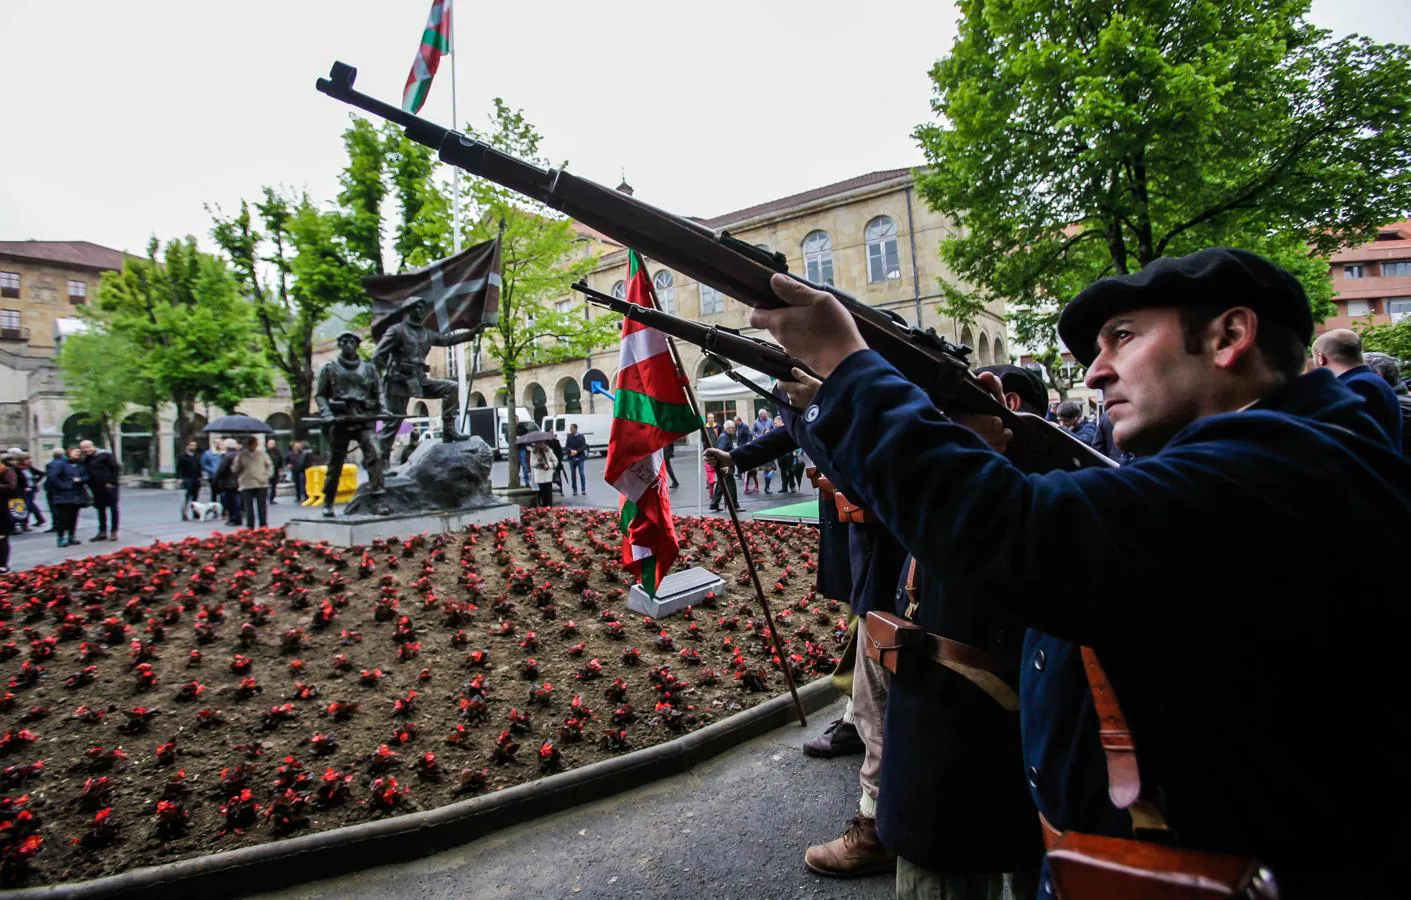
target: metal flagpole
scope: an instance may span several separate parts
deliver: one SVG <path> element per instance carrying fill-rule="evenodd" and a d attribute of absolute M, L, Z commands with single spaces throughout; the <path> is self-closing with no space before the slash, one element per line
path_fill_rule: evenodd
<path fill-rule="evenodd" d="M 460 409 L 457 418 L 458 425 L 463 431 L 469 399 L 469 388 L 466 375 L 466 364 L 465 343 L 459 343 L 453 349 L 456 360 L 457 384 Z M 453 0 L 446 0 L 446 13 L 449 17 L 449 35 L 451 63 L 451 75 L 452 127 L 457 129 L 461 126 L 458 117 L 456 86 L 456 64 L 458 56 L 455 50 L 455 17 L 453 13 Z M 458 254 L 461 249 L 460 207 L 459 196 L 459 168 L 453 166 L 453 232 L 452 236 L 453 254 Z"/>

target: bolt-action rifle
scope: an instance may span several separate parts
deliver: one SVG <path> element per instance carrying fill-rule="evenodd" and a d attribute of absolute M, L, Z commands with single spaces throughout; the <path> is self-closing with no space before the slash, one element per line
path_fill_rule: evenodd
<path fill-rule="evenodd" d="M 318 91 L 403 127 L 408 138 L 436 150 L 441 161 L 510 189 L 558 211 L 659 262 L 752 307 L 775 308 L 783 305 L 769 285 L 773 274 L 788 272 L 785 257 L 661 210 L 631 196 L 560 170 L 539 168 L 474 139 L 355 90 L 356 68 L 336 61 L 328 78 L 317 79 Z M 999 404 L 969 368 L 968 348 L 954 344 L 934 332 L 911 327 L 892 312 L 870 307 L 833 286 L 817 285 L 791 274 L 794 279 L 834 295 L 852 316 L 865 342 L 914 383 L 927 392 L 942 411 L 980 413 L 998 417 L 1014 434 L 1007 454 L 1018 466 L 1030 471 L 1071 470 L 1114 463 L 1068 432 L 1033 414 L 1013 412 Z"/>

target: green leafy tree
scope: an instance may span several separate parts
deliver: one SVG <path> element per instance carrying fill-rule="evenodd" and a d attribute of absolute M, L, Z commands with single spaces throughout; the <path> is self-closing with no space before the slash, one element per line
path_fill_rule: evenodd
<path fill-rule="evenodd" d="M 1364 350 L 1386 353 L 1406 363 L 1411 361 L 1411 317 L 1396 323 L 1371 324 L 1359 329 Z"/>
<path fill-rule="evenodd" d="M 97 425 L 108 447 L 116 447 L 114 427 L 133 404 L 148 409 L 160 404 L 161 398 L 140 364 L 141 354 L 138 348 L 122 336 L 95 329 L 69 336 L 63 341 L 58 360 L 70 406 L 82 422 Z"/>
<path fill-rule="evenodd" d="M 128 259 L 121 272 L 105 274 L 96 293 L 96 301 L 89 315 L 99 329 L 119 342 L 112 345 L 136 356 L 120 365 L 133 367 L 135 384 L 152 395 L 143 404 L 156 415 L 159 397 L 175 405 L 178 435 L 188 436 L 195 404 L 206 403 L 231 411 L 242 398 L 265 395 L 271 388 L 269 370 L 255 343 L 255 321 L 252 309 L 239 294 L 236 282 L 222 259 L 200 252 L 192 235 L 160 247 L 155 237 L 149 242 L 147 259 Z M 160 434 L 154 434 L 154 443 L 160 445 Z"/>
<path fill-rule="evenodd" d="M 348 162 L 340 176 L 340 191 L 336 199 L 343 216 L 337 230 L 345 242 L 350 257 L 358 262 L 367 274 L 384 274 L 383 257 L 383 227 L 382 204 L 388 192 L 386 171 L 388 150 L 384 137 L 368 119 L 353 117 L 350 125 L 342 135 Z"/>
<path fill-rule="evenodd" d="M 420 267 L 452 254 L 450 198 L 435 180 L 436 163 L 430 148 L 409 139 L 401 129 L 388 122 L 383 133 L 388 175 L 401 212 L 394 242 L 400 270 Z"/>
<path fill-rule="evenodd" d="M 961 0 L 959 32 L 951 51 L 933 67 L 935 122 L 916 129 L 928 163 L 917 188 L 932 208 L 955 216 L 961 228 L 941 245 L 941 255 L 959 281 L 943 284 L 945 313 L 967 321 L 994 297 L 1010 303 L 1017 339 L 1033 348 L 1056 347 L 1055 320 L 1063 304 L 1098 276 L 1135 271 L 1159 256 L 1184 254 L 1208 246 L 1240 246 L 1272 257 L 1300 277 L 1320 318 L 1332 311 L 1326 256 L 1341 246 L 1369 240 L 1376 228 L 1411 207 L 1411 51 L 1354 36 L 1337 40 L 1307 22 L 1308 0 L 1145 0 L 1116 4 L 1103 0 Z"/>
<path fill-rule="evenodd" d="M 571 221 L 500 186 L 480 178 L 462 178 L 465 244 L 493 239 L 503 221 L 502 280 L 498 321 L 487 330 L 489 354 L 498 360 L 506 388 L 510 434 L 516 434 L 517 374 L 525 368 L 582 358 L 613 341 L 621 329 L 618 316 L 583 317 L 580 308 L 560 313 L 554 303 L 569 293 L 569 285 L 592 270 L 598 259 L 585 253 Z M 541 166 L 551 165 L 540 153 L 541 136 L 523 114 L 496 98 L 489 130 L 466 129 L 471 135 L 502 151 Z M 518 466 L 509 466 L 509 487 L 520 487 Z"/>

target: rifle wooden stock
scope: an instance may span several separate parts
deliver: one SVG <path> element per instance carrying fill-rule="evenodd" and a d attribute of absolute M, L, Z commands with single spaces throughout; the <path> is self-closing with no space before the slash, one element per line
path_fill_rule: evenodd
<path fill-rule="evenodd" d="M 445 128 L 353 89 L 357 69 L 340 62 L 333 65 L 329 78 L 316 81 L 318 91 L 402 126 L 409 138 L 436 150 L 441 161 L 506 187 L 562 213 L 663 264 L 752 307 L 774 308 L 783 305 L 770 288 L 770 277 L 779 272 L 836 297 L 852 315 L 864 340 L 910 381 L 922 388 L 944 412 L 980 413 L 999 417 L 1014 434 L 1007 456 L 1027 471 L 1071 470 L 1114 463 L 1066 431 L 1035 415 L 1012 412 L 998 403 L 969 369 L 968 348 L 956 346 L 937 334 L 908 326 L 894 314 L 870 307 L 833 286 L 815 284 L 787 271 L 782 254 L 771 254 L 685 218 L 664 211 L 631 196 L 561 170 L 543 170 L 453 130 Z"/>

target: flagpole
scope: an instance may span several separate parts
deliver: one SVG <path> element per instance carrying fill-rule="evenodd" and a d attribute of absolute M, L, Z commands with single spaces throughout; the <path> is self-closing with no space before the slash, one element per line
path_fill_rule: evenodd
<path fill-rule="evenodd" d="M 775 624 L 771 608 L 762 588 L 752 554 L 742 527 L 734 494 L 726 487 L 723 494 L 744 560 L 771 636 L 775 654 L 778 658 L 802 728 L 807 726 L 807 717 L 799 697 L 788 658 Z M 688 405 L 699 428 L 700 437 L 703 442 L 710 440 L 691 381 L 685 376 L 685 369 L 674 338 L 667 334 L 668 348 L 683 388 Z M 648 294 L 655 309 L 661 309 L 653 284 L 648 280 Z M 717 471 L 717 478 L 726 477 L 722 472 Z"/>
<path fill-rule="evenodd" d="M 460 343 L 455 346 L 458 396 L 460 409 L 457 417 L 458 427 L 463 429 L 469 400 L 469 386 L 467 381 L 465 343 Z M 451 67 L 451 77 L 452 129 L 459 129 L 456 84 L 456 67 L 458 55 L 455 51 L 455 17 L 453 13 L 453 0 L 446 0 L 446 13 L 449 18 L 448 40 L 450 45 Z M 460 207 L 459 196 L 459 168 L 453 165 L 453 232 L 452 236 L 453 254 L 458 254 L 461 249 Z M 477 334 L 477 349 L 479 343 Z"/>

